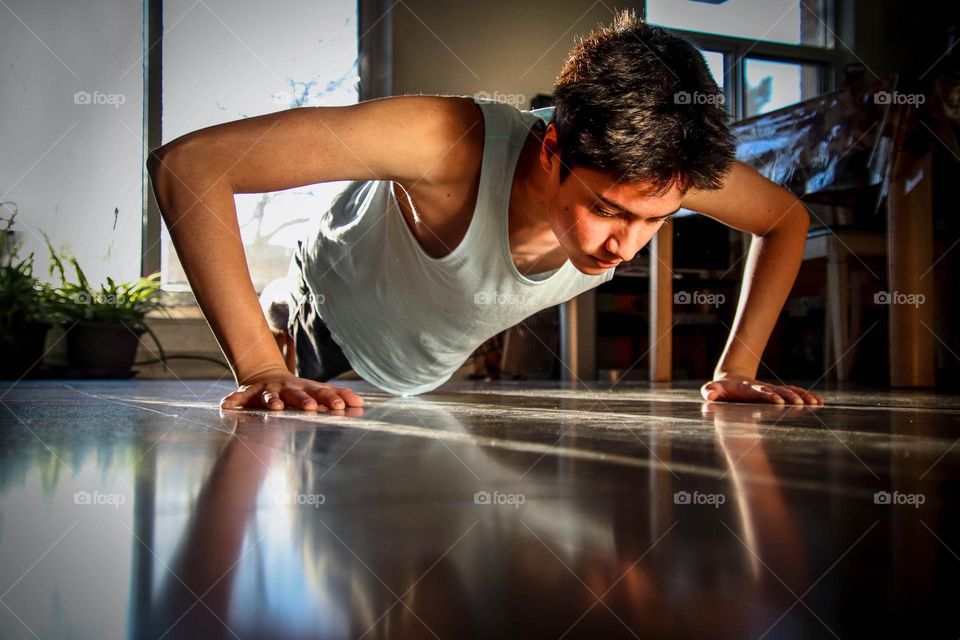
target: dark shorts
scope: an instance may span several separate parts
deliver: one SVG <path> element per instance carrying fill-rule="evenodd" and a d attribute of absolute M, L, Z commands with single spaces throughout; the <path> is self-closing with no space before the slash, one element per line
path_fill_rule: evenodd
<path fill-rule="evenodd" d="M 292 296 L 294 307 L 289 317 L 288 329 L 295 345 L 297 365 L 297 376 L 304 378 L 324 382 L 352 368 L 340 347 L 333 339 L 328 328 L 321 318 L 317 310 L 317 301 L 310 291 L 303 277 L 303 243 L 298 241 L 298 247 L 294 255 L 290 274 L 295 284 Z"/>

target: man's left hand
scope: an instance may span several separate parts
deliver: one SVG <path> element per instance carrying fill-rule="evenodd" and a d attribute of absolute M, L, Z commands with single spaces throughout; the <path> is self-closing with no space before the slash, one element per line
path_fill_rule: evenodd
<path fill-rule="evenodd" d="M 727 375 L 702 385 L 701 392 L 703 398 L 708 401 L 762 403 L 823 406 L 825 401 L 820 395 L 793 385 L 780 385 L 763 382 L 745 376 L 733 375 Z"/>

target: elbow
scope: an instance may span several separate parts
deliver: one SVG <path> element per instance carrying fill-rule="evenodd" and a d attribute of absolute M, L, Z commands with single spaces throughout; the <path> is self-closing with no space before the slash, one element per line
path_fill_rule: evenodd
<path fill-rule="evenodd" d="M 157 149 L 150 150 L 147 156 L 145 165 L 148 174 L 152 177 L 154 176 L 161 162 L 160 156 L 163 148 L 161 147 Z"/>
<path fill-rule="evenodd" d="M 766 232 L 759 235 L 763 237 L 774 235 L 781 235 L 802 237 L 805 242 L 809 229 L 811 216 L 808 210 L 798 198 L 793 203 L 788 206 L 773 225 Z"/>
<path fill-rule="evenodd" d="M 190 180 L 188 170 L 184 163 L 182 150 L 173 143 L 169 143 L 149 152 L 145 163 L 149 178 L 152 191 L 159 207 L 160 215 L 165 221 L 174 209 L 172 203 L 178 198 L 178 194 L 182 195 L 182 190 Z M 187 186 L 188 192 L 195 190 Z"/>
<path fill-rule="evenodd" d="M 805 205 L 798 199 L 795 204 L 788 214 L 791 218 L 790 223 L 791 227 L 797 229 L 796 233 L 800 235 L 805 239 L 809 231 L 811 215 Z"/>
<path fill-rule="evenodd" d="M 169 170 L 173 160 L 175 147 L 172 143 L 168 143 L 149 152 L 146 161 L 146 168 L 149 176 L 155 180 L 158 174 L 165 170 Z"/>
<path fill-rule="evenodd" d="M 148 174 L 156 187 L 169 188 L 175 184 L 192 185 L 199 183 L 211 183 L 229 179 L 229 169 L 224 169 L 226 162 L 218 162 L 211 154 L 208 143 L 189 134 L 173 140 L 149 152 L 145 163 Z"/>
<path fill-rule="evenodd" d="M 178 139 L 169 142 L 151 151 L 146 160 L 146 168 L 158 199 L 163 195 L 169 195 L 172 190 L 183 187 L 200 194 L 198 183 L 204 182 L 209 179 L 208 163 L 201 161 L 196 148 L 190 141 L 182 141 Z"/>
<path fill-rule="evenodd" d="M 805 234 L 809 230 L 810 224 L 811 215 L 808 209 L 802 202 L 798 200 L 799 208 L 800 211 L 799 216 L 801 220 L 801 225 L 803 229 Z"/>

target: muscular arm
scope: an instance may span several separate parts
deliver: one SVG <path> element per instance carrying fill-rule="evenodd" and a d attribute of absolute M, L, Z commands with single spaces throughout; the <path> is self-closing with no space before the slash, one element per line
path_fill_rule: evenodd
<path fill-rule="evenodd" d="M 758 385 L 771 391 L 753 389 L 762 354 L 795 280 L 801 263 L 809 222 L 809 213 L 795 196 L 771 182 L 743 163 L 736 162 L 719 190 L 690 192 L 684 197 L 682 205 L 753 236 L 746 260 L 737 310 L 729 338 L 714 373 L 715 381 L 729 378 L 750 383 L 753 400 L 764 396 L 770 401 L 802 402 L 816 400 L 819 396 L 788 385 Z"/>
<path fill-rule="evenodd" d="M 225 400 L 224 407 L 255 405 L 278 409 L 286 405 L 313 410 L 319 401 L 337 409 L 358 399 L 355 394 L 310 381 L 303 381 L 290 374 L 263 315 L 249 274 L 236 215 L 233 194 L 277 191 L 320 182 L 373 179 L 442 184 L 459 162 L 437 163 L 435 159 L 450 152 L 450 141 L 461 135 L 463 100 L 429 96 L 413 96 L 376 100 L 345 107 L 302 108 L 240 120 L 195 131 L 169 143 L 152 153 L 147 163 L 160 209 L 199 305 L 231 367 L 240 389 Z"/>

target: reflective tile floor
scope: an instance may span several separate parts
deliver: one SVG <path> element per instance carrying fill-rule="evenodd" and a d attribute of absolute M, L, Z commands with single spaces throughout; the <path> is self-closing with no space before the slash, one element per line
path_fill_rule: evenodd
<path fill-rule="evenodd" d="M 612 392 L 577 390 L 557 384 L 457 383 L 422 397 L 394 398 L 350 382 L 367 400 L 361 415 L 219 411 L 216 401 L 230 389 L 227 383 L 44 381 L 0 386 L 0 638 L 25 638 L 614 638 L 958 638 L 956 607 L 960 566 L 960 445 L 960 398 L 922 393 L 823 392 L 829 406 L 813 409 L 702 403 L 696 390 L 619 386 Z"/>

